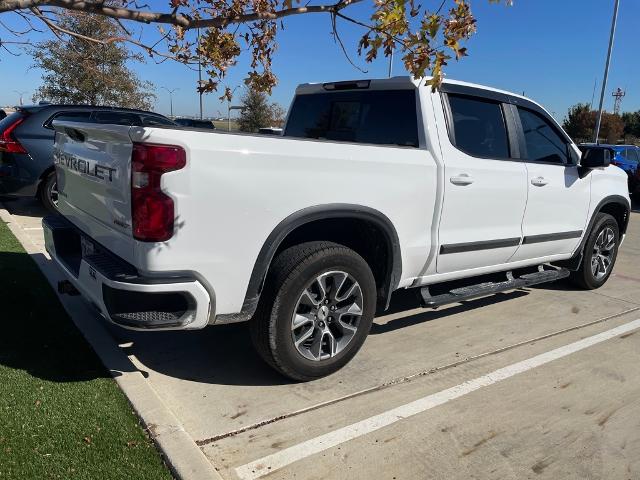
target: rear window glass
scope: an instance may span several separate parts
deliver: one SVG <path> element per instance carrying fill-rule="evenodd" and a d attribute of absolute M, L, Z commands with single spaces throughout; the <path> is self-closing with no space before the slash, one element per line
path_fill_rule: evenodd
<path fill-rule="evenodd" d="M 452 95 L 448 95 L 453 122 L 453 133 L 454 143 L 457 148 L 473 156 L 487 158 L 509 158 L 508 138 L 502 109 L 499 103 L 468 97 Z"/>
<path fill-rule="evenodd" d="M 415 94 L 414 90 L 374 91 L 347 91 L 296 96 L 283 136 L 376 144 L 418 147 L 418 135 Z"/>

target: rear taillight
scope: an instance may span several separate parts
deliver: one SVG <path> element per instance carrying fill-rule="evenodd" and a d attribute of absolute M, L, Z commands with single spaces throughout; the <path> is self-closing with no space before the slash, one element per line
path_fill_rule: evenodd
<path fill-rule="evenodd" d="M 161 191 L 161 177 L 165 173 L 183 168 L 186 163 L 186 155 L 184 149 L 178 146 L 140 143 L 134 143 L 132 155 L 131 188 L 133 237 L 139 240 L 149 242 L 159 242 L 168 240 L 172 237 L 174 228 L 174 204 L 172 198 Z"/>
<path fill-rule="evenodd" d="M 25 117 L 18 117 L 16 121 L 8 126 L 0 135 L 0 151 L 12 153 L 26 154 L 27 152 L 21 144 L 17 140 L 13 134 L 14 130 L 25 120 Z"/>

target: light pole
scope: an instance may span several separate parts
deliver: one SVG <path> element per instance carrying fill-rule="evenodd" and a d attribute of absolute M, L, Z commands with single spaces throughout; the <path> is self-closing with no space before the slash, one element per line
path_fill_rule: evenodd
<path fill-rule="evenodd" d="M 29 92 L 27 91 L 21 91 L 15 90 L 13 91 L 19 95 L 19 105 L 22 106 L 23 106 L 23 95 Z"/>
<path fill-rule="evenodd" d="M 173 117 L 173 109 L 172 96 L 175 91 L 179 90 L 179 88 L 170 89 L 166 87 L 160 87 L 165 90 L 169 93 L 170 97 L 170 117 L 174 118 Z"/>
<path fill-rule="evenodd" d="M 230 131 L 230 114 L 231 110 L 236 109 L 241 109 L 241 107 L 232 107 L 231 104 L 231 100 L 227 99 L 228 108 L 227 115 L 228 131 Z M 241 85 L 239 85 L 232 90 L 231 95 L 232 97 L 234 93 L 240 86 Z"/>
<path fill-rule="evenodd" d="M 614 7 L 608 50 L 605 67 L 601 92 L 599 106 L 594 135 L 594 143 L 598 143 L 599 132 L 600 130 L 604 98 L 608 77 L 610 63 L 614 39 L 617 20 L 619 5 L 619 0 L 615 0 Z"/>

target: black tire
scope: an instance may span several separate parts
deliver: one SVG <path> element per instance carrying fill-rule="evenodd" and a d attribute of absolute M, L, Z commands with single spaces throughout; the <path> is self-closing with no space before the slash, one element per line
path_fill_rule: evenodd
<path fill-rule="evenodd" d="M 49 173 L 41 183 L 38 193 L 38 197 L 42 205 L 51 213 L 58 213 L 57 202 L 57 180 L 55 171 Z"/>
<path fill-rule="evenodd" d="M 308 381 L 329 375 L 340 369 L 354 357 L 364 342 L 370 330 L 376 307 L 376 287 L 375 280 L 370 268 L 363 258 L 352 250 L 336 243 L 321 241 L 305 243 L 288 248 L 277 256 L 269 271 L 256 313 L 250 323 L 251 338 L 258 353 L 269 365 L 288 378 L 298 381 Z M 330 358 L 318 360 L 309 360 L 296 347 L 293 340 L 292 319 L 300 298 L 317 277 L 336 270 L 347 273 L 359 284 L 362 295 L 362 313 L 356 325 L 356 331 L 343 349 Z"/>
<path fill-rule="evenodd" d="M 582 261 L 577 271 L 571 273 L 570 279 L 576 285 L 586 290 L 596 289 L 602 286 L 608 279 L 613 269 L 617 257 L 619 242 L 619 229 L 618 224 L 615 219 L 611 215 L 604 213 L 598 213 L 595 220 L 594 224 L 585 244 Z M 614 235 L 614 246 L 611 252 L 611 262 L 605 274 L 598 279 L 592 269 L 592 261 L 597 240 L 600 234 L 607 229 L 611 229 Z"/>

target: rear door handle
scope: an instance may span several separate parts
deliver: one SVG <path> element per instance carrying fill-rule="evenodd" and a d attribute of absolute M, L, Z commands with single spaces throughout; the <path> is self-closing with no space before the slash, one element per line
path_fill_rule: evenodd
<path fill-rule="evenodd" d="M 455 176 L 450 177 L 450 182 L 455 185 L 465 186 L 473 183 L 474 179 L 467 174 L 466 173 L 462 173 L 461 175 Z"/>
<path fill-rule="evenodd" d="M 548 183 L 548 181 L 543 177 L 537 177 L 530 180 L 532 185 L 541 187 L 547 185 Z"/>

